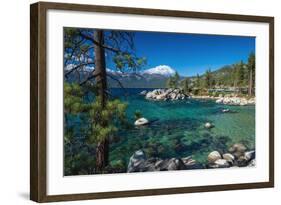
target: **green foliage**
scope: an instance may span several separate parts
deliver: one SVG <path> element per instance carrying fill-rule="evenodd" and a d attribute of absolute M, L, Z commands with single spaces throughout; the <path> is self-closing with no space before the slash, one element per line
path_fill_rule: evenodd
<path fill-rule="evenodd" d="M 199 95 L 200 90 L 197 88 L 193 88 L 192 90 L 192 94 L 195 95 Z"/>
<path fill-rule="evenodd" d="M 142 114 L 140 110 L 136 110 L 134 114 L 135 120 L 137 120 L 141 118 L 142 116 Z"/>
<path fill-rule="evenodd" d="M 248 62 L 247 67 L 248 65 L 248 70 L 252 70 L 255 71 L 255 54 L 254 53 L 250 53 L 249 57 L 248 58 Z"/>
<path fill-rule="evenodd" d="M 79 151 L 67 156 L 65 156 L 64 166 L 65 168 L 64 173 L 65 171 L 65 175 L 77 175 L 90 174 L 94 172 L 95 166 L 95 157 L 91 156 L 88 152 L 88 148 L 84 147 L 80 148 L 79 147 Z"/>
<path fill-rule="evenodd" d="M 104 106 L 102 107 L 101 98 L 96 96 L 93 100 L 89 101 L 85 99 L 87 88 L 86 90 L 76 83 L 64 83 L 64 108 L 65 124 L 64 143 L 66 152 L 65 153 L 65 168 L 66 166 L 65 174 L 85 174 L 93 172 L 95 165 L 95 157 L 89 153 L 89 150 L 93 149 L 97 143 L 112 136 L 118 129 L 122 125 L 126 124 L 126 114 L 127 104 L 124 103 L 117 99 L 112 100 L 108 100 Z M 79 127 L 79 136 L 83 136 L 84 143 L 82 145 L 75 140 L 75 133 L 77 133 L 77 127 Z M 74 123 L 68 123 L 69 119 L 75 119 L 80 122 L 79 126 L 71 125 Z M 83 151 L 81 151 L 81 146 L 86 147 Z"/>
<path fill-rule="evenodd" d="M 248 64 L 247 66 L 249 75 L 248 80 L 249 78 L 248 87 L 248 94 L 251 95 L 252 95 L 254 91 L 255 79 L 255 54 L 253 53 L 252 52 L 249 56 L 248 60 Z"/>
<path fill-rule="evenodd" d="M 207 94 L 207 90 L 213 88 L 219 88 L 226 89 L 231 87 L 236 89 L 238 95 L 245 95 L 247 90 L 252 86 L 252 91 L 254 91 L 255 79 L 255 54 L 250 52 L 247 63 L 241 61 L 236 63 L 232 65 L 227 65 L 215 71 L 208 70 L 202 75 L 197 74 L 195 77 L 191 77 L 190 80 L 192 83 L 191 92 L 196 95 L 200 95 Z"/>
<path fill-rule="evenodd" d="M 174 76 L 172 76 L 169 78 L 168 79 L 166 83 L 168 88 L 174 88 L 172 89 L 178 88 L 180 76 L 179 75 L 177 71 Z"/>
<path fill-rule="evenodd" d="M 110 166 L 114 169 L 118 169 L 116 170 L 121 169 L 122 171 L 122 169 L 126 170 L 126 162 L 125 164 L 124 160 L 116 160 L 112 162 L 111 161 Z"/>
<path fill-rule="evenodd" d="M 79 113 L 84 108 L 83 99 L 82 100 L 83 94 L 82 90 L 80 87 L 77 83 L 70 84 L 68 83 L 64 83 L 64 106 L 65 112 L 75 114 Z"/>
<path fill-rule="evenodd" d="M 246 67 L 242 60 L 241 62 L 238 63 L 233 65 L 234 72 L 233 73 L 234 86 L 239 87 L 245 86 L 246 82 L 247 79 L 245 78 L 247 75 L 248 74 L 246 68 Z"/>
<path fill-rule="evenodd" d="M 103 108 L 102 106 L 100 97 L 96 97 L 95 101 L 90 104 L 89 111 L 90 118 L 92 130 L 91 134 L 89 137 L 89 142 L 92 143 L 100 142 L 107 138 L 111 135 L 115 133 L 117 130 L 117 126 L 125 123 L 126 117 L 125 113 L 127 108 L 127 104 L 122 103 L 120 100 L 114 99 L 116 100 L 107 101 L 105 106 Z"/>
<path fill-rule="evenodd" d="M 130 70 L 131 70 L 135 71 L 143 66 L 147 63 L 147 61 L 145 57 L 135 57 L 133 54 L 129 53 L 124 53 L 120 52 L 113 56 L 113 61 L 115 65 L 118 70 L 123 71 L 127 68 Z"/>
<path fill-rule="evenodd" d="M 211 70 L 209 69 L 208 69 L 205 74 L 205 88 L 209 88 L 208 89 L 212 87 L 214 83 L 214 81 Z"/>
<path fill-rule="evenodd" d="M 201 86 L 201 80 L 199 74 L 197 73 L 195 82 L 195 86 L 196 88 L 200 88 Z"/>
<path fill-rule="evenodd" d="M 185 78 L 182 83 L 184 85 L 182 85 L 184 93 L 187 94 L 189 93 L 191 89 L 189 83 L 190 85 L 190 81 L 189 78 Z"/>

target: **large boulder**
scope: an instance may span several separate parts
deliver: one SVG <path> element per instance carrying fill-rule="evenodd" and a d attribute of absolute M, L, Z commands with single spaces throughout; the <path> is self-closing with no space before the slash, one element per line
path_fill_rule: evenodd
<path fill-rule="evenodd" d="M 240 156 L 237 160 L 236 162 L 239 167 L 244 167 L 248 165 L 249 160 L 246 160 L 248 159 L 244 156 Z"/>
<path fill-rule="evenodd" d="M 255 104 L 255 98 L 248 99 L 241 97 L 227 95 L 224 97 L 220 97 L 220 98 L 216 100 L 216 103 L 232 105 L 238 105 L 242 106 L 250 104 Z"/>
<path fill-rule="evenodd" d="M 163 160 L 162 165 L 161 163 L 160 169 L 161 171 L 168 170 L 166 171 L 177 170 L 181 170 L 185 169 L 185 166 L 181 159 L 173 158 L 169 159 Z"/>
<path fill-rule="evenodd" d="M 223 98 L 220 98 L 216 100 L 216 103 L 222 103 L 223 102 Z"/>
<path fill-rule="evenodd" d="M 192 158 L 191 156 L 187 156 L 189 157 L 181 158 L 181 159 L 185 166 L 186 171 L 187 170 L 192 169 L 201 169 L 205 168 L 202 164 L 198 163 L 193 159 Z"/>
<path fill-rule="evenodd" d="M 153 92 L 148 92 L 145 96 L 146 99 L 154 99 L 155 96 Z"/>
<path fill-rule="evenodd" d="M 128 164 L 127 171 L 128 172 L 136 172 L 157 171 L 164 171 L 179 170 L 200 169 L 207 168 L 203 165 L 198 163 L 189 156 L 190 157 L 181 158 L 177 158 L 163 159 L 155 157 L 149 158 L 147 159 L 145 154 L 142 150 L 138 150 L 131 156 Z"/>
<path fill-rule="evenodd" d="M 251 98 L 248 100 L 248 104 L 255 104 L 255 98 Z"/>
<path fill-rule="evenodd" d="M 244 155 L 240 155 L 237 160 L 237 165 L 240 167 L 250 166 L 249 165 L 253 159 L 254 161 L 255 159 L 255 151 L 253 150 L 254 151 L 249 151 L 244 153 Z"/>
<path fill-rule="evenodd" d="M 221 154 L 217 151 L 211 151 L 213 152 L 209 153 L 208 157 L 208 161 L 209 163 L 213 163 L 219 159 L 221 159 Z"/>
<path fill-rule="evenodd" d="M 247 149 L 244 145 L 240 143 L 237 143 L 233 145 L 229 148 L 229 152 L 234 155 L 236 159 L 237 159 L 242 156 L 244 156 L 245 152 Z"/>
<path fill-rule="evenodd" d="M 140 95 L 146 95 L 148 93 L 146 92 L 148 91 L 144 90 L 140 92 Z"/>
<path fill-rule="evenodd" d="M 146 158 L 145 153 L 141 150 L 139 150 L 135 152 L 130 158 L 127 169 L 127 172 L 138 172 L 145 171 L 145 166 Z"/>
<path fill-rule="evenodd" d="M 210 168 L 226 168 L 230 167 L 230 165 L 228 161 L 224 159 L 217 159 L 214 163 L 210 164 L 209 165 Z"/>
<path fill-rule="evenodd" d="M 194 161 L 191 156 L 189 156 L 187 157 L 181 158 L 181 159 L 185 165 L 187 165 L 195 163 L 195 159 Z"/>
<path fill-rule="evenodd" d="M 235 158 L 232 154 L 228 153 L 224 153 L 226 154 L 223 154 L 223 159 L 224 159 L 228 162 L 232 164 L 234 163 Z"/>
<path fill-rule="evenodd" d="M 183 95 L 183 91 L 179 89 L 155 89 L 155 90 L 148 92 L 145 94 L 145 98 L 149 100 L 163 101 L 170 100 L 182 100 L 186 98 L 184 97 L 188 97 L 184 94 Z"/>
<path fill-rule="evenodd" d="M 138 118 L 140 119 L 136 120 L 134 124 L 136 125 L 134 126 L 140 126 L 144 125 L 149 124 L 149 121 L 145 118 Z"/>
<path fill-rule="evenodd" d="M 245 152 L 244 157 L 245 155 L 245 158 L 249 161 L 253 159 L 255 159 L 255 151 L 253 150 L 251 151 Z"/>
<path fill-rule="evenodd" d="M 160 94 L 156 96 L 156 100 L 165 100 L 166 96 L 165 92 L 164 94 L 163 92 L 162 94 Z"/>
<path fill-rule="evenodd" d="M 250 167 L 255 167 L 256 165 L 256 160 L 254 159 L 250 161 L 247 166 Z"/>

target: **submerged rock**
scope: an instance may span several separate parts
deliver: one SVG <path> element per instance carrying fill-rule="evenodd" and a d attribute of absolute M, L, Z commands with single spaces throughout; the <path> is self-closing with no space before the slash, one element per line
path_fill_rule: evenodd
<path fill-rule="evenodd" d="M 204 127 L 208 129 L 213 128 L 215 126 L 209 122 L 208 122 L 206 123 L 205 123 Z"/>
<path fill-rule="evenodd" d="M 136 120 L 134 124 L 137 126 L 139 126 L 149 124 L 149 121 L 145 118 L 138 118 L 140 119 Z"/>
<path fill-rule="evenodd" d="M 223 109 L 222 111 L 223 113 L 227 113 L 230 112 L 230 109 Z"/>

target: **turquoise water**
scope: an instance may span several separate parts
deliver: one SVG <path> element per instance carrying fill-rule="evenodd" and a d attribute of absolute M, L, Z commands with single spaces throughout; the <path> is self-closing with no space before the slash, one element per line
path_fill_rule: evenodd
<path fill-rule="evenodd" d="M 149 157 L 158 157 L 162 158 L 179 157 L 184 157 L 192 155 L 195 160 L 204 163 L 210 151 L 217 150 L 224 152 L 234 143 L 243 143 L 250 149 L 255 149 L 255 106 L 229 106 L 216 104 L 213 100 L 200 100 L 190 99 L 179 101 L 164 101 L 160 102 L 148 101 L 138 94 L 142 89 L 128 89 L 127 92 L 129 95 L 125 97 L 123 91 L 115 89 L 113 93 L 118 96 L 122 96 L 122 100 L 128 103 L 127 115 L 129 122 L 134 123 L 134 114 L 136 110 L 140 110 L 142 116 L 153 122 L 149 125 L 137 128 L 133 126 L 129 128 L 120 130 L 112 141 L 110 148 L 110 161 L 114 161 L 121 160 L 127 163 L 131 155 L 138 149 L 143 149 Z M 215 127 L 211 129 L 204 128 L 205 122 L 211 122 Z M 231 113 L 222 113 L 222 109 L 230 109 Z"/>

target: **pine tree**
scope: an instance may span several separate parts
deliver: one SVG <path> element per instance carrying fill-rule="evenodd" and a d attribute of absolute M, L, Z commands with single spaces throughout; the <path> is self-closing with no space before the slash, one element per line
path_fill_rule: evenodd
<path fill-rule="evenodd" d="M 185 78 L 183 81 L 183 90 L 185 94 L 188 94 L 190 91 L 189 78 Z"/>
<path fill-rule="evenodd" d="M 199 74 L 197 72 L 195 83 L 195 87 L 198 89 L 201 87 L 200 78 Z"/>
<path fill-rule="evenodd" d="M 64 115 L 66 120 L 70 116 L 75 116 L 76 118 L 85 119 L 83 122 L 85 129 L 81 129 L 80 135 L 85 136 L 87 140 L 88 144 L 97 144 L 106 140 L 111 136 L 117 131 L 119 127 L 126 124 L 126 114 L 127 104 L 123 103 L 119 99 L 111 100 L 107 100 L 104 105 L 100 96 L 95 97 L 94 101 L 87 102 L 82 98 L 86 95 L 83 87 L 76 83 L 64 83 Z M 71 143 L 74 138 L 73 133 L 69 132 L 64 134 L 65 142 Z M 96 167 L 96 171 L 100 172 L 103 170 Z M 109 156 L 105 155 L 105 158 L 101 159 L 104 160 Z M 106 150 L 103 150 L 105 154 L 107 154 Z M 94 162 L 97 163 L 97 157 Z M 78 169 L 77 168 L 76 164 L 73 165 Z M 105 149 L 107 147 L 101 147 Z"/>
<path fill-rule="evenodd" d="M 247 64 L 249 76 L 248 93 L 249 96 L 252 96 L 254 92 L 255 76 L 255 55 L 256 54 L 252 53 L 249 55 L 248 62 L 248 66 Z"/>
<path fill-rule="evenodd" d="M 105 55 L 109 56 L 115 64 L 117 70 L 124 72 L 128 70 L 132 70 L 134 71 L 142 66 L 145 62 L 145 58 L 140 58 L 135 55 L 134 50 L 133 32 L 115 31 L 106 31 L 98 29 L 65 28 L 64 33 L 64 68 L 65 66 L 64 74 L 66 82 L 72 74 L 77 74 L 76 83 L 83 87 L 94 86 L 96 90 L 95 94 L 96 98 L 101 105 L 100 109 L 103 110 L 105 115 L 107 112 L 107 105 L 109 100 L 108 95 L 107 77 L 114 78 L 110 74 L 106 72 L 106 64 Z M 97 170 L 102 171 L 108 164 L 109 143 L 107 137 L 101 137 L 99 137 L 100 141 L 96 141 L 96 166 Z M 106 120 L 102 120 L 97 124 L 97 128 L 101 128 L 101 132 L 95 132 L 108 137 L 108 132 L 109 133 L 115 129 L 110 129 L 110 123 Z M 89 65 L 93 70 L 85 75 L 81 72 L 88 68 Z M 119 82 L 118 79 L 113 79 L 117 81 L 122 88 L 122 83 Z"/>
<path fill-rule="evenodd" d="M 169 88 L 174 88 L 172 89 L 178 88 L 179 84 L 179 81 L 180 77 L 177 71 L 173 76 L 169 77 L 166 83 L 168 89 Z"/>
<path fill-rule="evenodd" d="M 214 80 L 213 82 L 213 77 L 210 69 L 208 69 L 205 74 L 205 87 L 208 89 L 212 87 Z"/>

